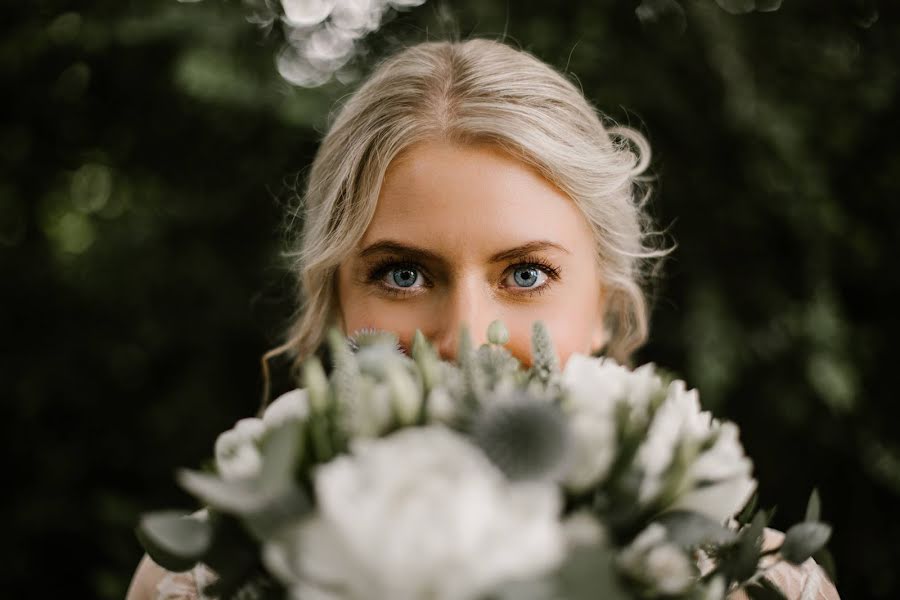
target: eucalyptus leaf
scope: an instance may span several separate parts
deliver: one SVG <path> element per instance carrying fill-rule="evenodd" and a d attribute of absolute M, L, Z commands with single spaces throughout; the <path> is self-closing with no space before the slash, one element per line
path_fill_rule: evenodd
<path fill-rule="evenodd" d="M 758 491 L 755 491 L 751 497 L 735 518 L 740 525 L 745 525 L 750 523 L 757 509 L 759 496 Z"/>
<path fill-rule="evenodd" d="M 674 511 L 665 513 L 657 520 L 666 528 L 668 538 L 673 542 L 684 548 L 690 549 L 709 544 L 731 544 L 736 540 L 737 536 L 735 532 L 725 527 L 718 522 L 703 514 L 687 511 Z"/>
<path fill-rule="evenodd" d="M 181 469 L 176 476 L 179 483 L 184 489 L 196 496 L 202 501 L 212 507 L 231 514 L 244 514 L 256 511 L 263 507 L 269 499 L 265 492 L 250 482 L 241 480 L 227 481 L 216 476 L 201 472 Z"/>
<path fill-rule="evenodd" d="M 814 488 L 809 499 L 804 520 L 807 522 L 819 522 L 821 514 L 821 503 L 820 496 L 817 489 Z"/>
<path fill-rule="evenodd" d="M 250 535 L 238 517 L 210 510 L 209 520 L 213 531 L 210 548 L 204 557 L 203 562 L 216 572 L 220 577 L 229 578 L 233 576 L 239 579 L 252 572 L 257 566 L 259 562 L 259 546 Z"/>
<path fill-rule="evenodd" d="M 297 485 L 292 485 L 273 498 L 262 510 L 242 516 L 242 521 L 249 532 L 258 540 L 263 541 L 271 538 L 288 525 L 295 522 L 310 512 L 312 504 L 306 494 Z"/>
<path fill-rule="evenodd" d="M 724 554 L 720 569 L 733 581 L 742 582 L 749 580 L 756 573 L 761 554 L 764 530 L 767 523 L 767 517 L 765 511 L 758 511 L 752 521 L 739 532 L 737 541 L 730 550 Z"/>
<path fill-rule="evenodd" d="M 204 556 L 209 547 L 211 538 L 211 528 L 207 520 L 177 511 L 160 511 L 143 515 L 137 530 L 139 541 L 153 560 L 162 567 L 172 571 L 183 571 L 189 569 Z"/>
<path fill-rule="evenodd" d="M 301 439 L 302 431 L 299 423 L 287 422 L 267 433 L 262 442 L 261 449 L 263 460 L 259 483 L 260 489 L 273 493 L 286 488 L 293 482 L 295 467 L 300 459 Z"/>
<path fill-rule="evenodd" d="M 792 526 L 786 533 L 781 549 L 781 555 L 787 561 L 794 564 L 801 564 L 825 546 L 831 534 L 831 528 L 828 524 L 813 522 L 805 522 Z"/>

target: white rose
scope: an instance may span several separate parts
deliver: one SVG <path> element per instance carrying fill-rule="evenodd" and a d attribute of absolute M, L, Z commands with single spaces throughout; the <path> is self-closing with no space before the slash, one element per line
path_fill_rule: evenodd
<path fill-rule="evenodd" d="M 501 582 L 539 575 L 554 568 L 562 561 L 566 543 L 559 520 L 560 501 L 557 489 L 549 484 L 511 484 L 476 447 L 460 435 L 440 426 L 405 429 L 385 438 L 356 441 L 350 454 L 317 469 L 315 480 L 318 514 L 264 547 L 266 566 L 287 583 L 305 588 L 342 589 L 341 597 L 348 600 L 387 598 L 394 600 L 459 600 L 479 597 Z"/>
<path fill-rule="evenodd" d="M 619 566 L 632 577 L 647 584 L 655 591 L 664 595 L 675 595 L 685 592 L 694 582 L 696 575 L 696 568 L 685 552 L 667 540 L 665 528 L 658 523 L 652 523 L 637 536 L 630 545 L 623 549 L 618 558 Z"/>
<path fill-rule="evenodd" d="M 285 19 L 290 25 L 300 27 L 306 27 L 315 25 L 324 21 L 331 14 L 335 7 L 336 0 L 282 0 L 282 5 L 285 15 Z"/>
<path fill-rule="evenodd" d="M 704 514 L 718 521 L 723 521 L 737 512 L 746 503 L 757 484 L 751 477 L 752 463 L 744 454 L 738 438 L 738 428 L 732 423 L 722 424 L 712 418 L 709 412 L 701 411 L 697 390 L 686 390 L 684 382 L 677 380 L 670 385 L 666 399 L 656 412 L 645 441 L 638 452 L 637 461 L 644 474 L 640 490 L 640 500 L 645 503 L 654 500 L 663 489 L 665 472 L 671 463 L 679 443 L 699 445 L 712 436 L 716 438 L 713 446 L 701 453 L 690 462 L 680 487 L 680 493 L 668 508 L 690 510 Z"/>
<path fill-rule="evenodd" d="M 600 359 L 573 353 L 569 358 L 562 374 L 562 383 L 567 392 L 566 410 L 569 415 L 572 437 L 572 451 L 569 469 L 565 479 L 566 486 L 575 491 L 582 491 L 600 483 L 607 474 L 618 449 L 615 416 L 616 407 L 621 401 L 629 405 L 635 418 L 644 418 L 650 399 L 662 390 L 662 383 L 650 364 L 631 371 L 610 359 Z"/>
<path fill-rule="evenodd" d="M 648 502 L 655 498 L 663 486 L 662 476 L 672 461 L 678 443 L 684 439 L 698 443 L 711 433 L 711 414 L 700 411 L 698 395 L 696 390 L 686 390 L 683 381 L 677 380 L 670 384 L 666 399 L 657 410 L 647 433 L 647 437 L 638 452 L 637 461 L 645 474 L 640 491 L 640 499 L 644 502 Z"/>
<path fill-rule="evenodd" d="M 738 437 L 739 433 L 737 426 L 732 423 L 725 423 L 720 425 L 715 443 L 712 447 L 704 452 L 691 464 L 687 477 L 692 482 L 704 482 L 702 486 L 695 486 L 676 500 L 672 507 L 702 513 L 719 522 L 723 522 L 735 514 L 745 505 L 756 488 L 757 483 L 752 476 L 753 463 L 745 456 Z"/>
<path fill-rule="evenodd" d="M 218 472 L 222 478 L 226 480 L 247 479 L 252 478 L 259 474 L 262 466 L 262 457 L 257 444 L 266 430 L 263 420 L 255 418 L 247 418 L 238 421 L 233 428 L 220 434 L 216 440 L 214 453 Z"/>

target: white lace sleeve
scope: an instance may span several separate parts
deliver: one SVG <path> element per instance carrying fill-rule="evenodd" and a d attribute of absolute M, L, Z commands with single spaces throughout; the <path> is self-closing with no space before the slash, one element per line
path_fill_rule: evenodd
<path fill-rule="evenodd" d="M 202 590 L 216 579 L 214 573 L 204 565 L 198 564 L 191 570 L 184 572 L 167 572 L 157 585 L 157 600 L 215 600 L 203 594 Z"/>
<path fill-rule="evenodd" d="M 812 558 L 799 565 L 793 565 L 784 561 L 776 562 L 772 560 L 765 576 L 770 581 L 776 585 L 789 600 L 840 600 L 837 590 L 824 571 Z M 776 530 L 766 529 L 765 533 L 764 548 L 768 549 L 779 545 L 783 540 L 784 534 Z M 739 590 L 729 595 L 728 600 L 749 600 L 745 590 Z"/>

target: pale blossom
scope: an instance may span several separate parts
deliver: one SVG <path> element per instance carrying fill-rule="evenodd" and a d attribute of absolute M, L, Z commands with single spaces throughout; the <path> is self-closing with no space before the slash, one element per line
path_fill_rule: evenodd
<path fill-rule="evenodd" d="M 683 381 L 677 380 L 670 385 L 665 400 L 656 412 L 644 442 L 638 452 L 637 461 L 644 474 L 640 489 L 640 500 L 645 503 L 656 500 L 666 485 L 667 470 L 675 457 L 679 446 L 684 445 L 699 453 L 689 459 L 675 494 L 666 508 L 690 510 L 701 513 L 721 522 L 739 511 L 756 488 L 756 481 L 751 477 L 752 463 L 745 455 L 738 438 L 738 428 L 732 423 L 723 424 L 713 418 L 709 412 L 701 411 L 697 391 L 686 389 Z M 712 446 L 700 452 L 701 446 L 714 439 Z"/>
<path fill-rule="evenodd" d="M 320 587 L 318 597 L 327 598 L 326 589 L 340 590 L 343 600 L 390 598 L 394 600 L 458 600 L 478 598 L 502 582 L 548 573 L 562 561 L 566 543 L 559 520 L 560 498 L 553 484 L 511 483 L 470 440 L 442 426 L 405 429 L 382 439 L 355 441 L 349 454 L 319 468 L 314 475 L 318 511 L 313 517 L 265 544 L 264 559 L 272 572 L 299 592 Z"/>
<path fill-rule="evenodd" d="M 618 563 L 621 569 L 633 578 L 639 580 L 659 594 L 674 595 L 685 592 L 693 583 L 697 575 L 696 567 L 682 549 L 667 540 L 666 529 L 658 523 L 651 523 L 619 554 Z"/>
<path fill-rule="evenodd" d="M 562 383 L 566 390 L 565 409 L 569 417 L 572 436 L 571 458 L 565 480 L 566 486 L 575 491 L 582 491 L 600 483 L 606 476 L 618 450 L 615 413 L 617 405 L 625 403 L 634 418 L 644 418 L 652 397 L 662 391 L 662 383 L 650 364 L 632 371 L 610 359 L 601 359 L 573 353 L 569 358 L 561 377 Z"/>
<path fill-rule="evenodd" d="M 689 481 L 703 484 L 694 486 L 674 501 L 672 508 L 690 510 L 704 514 L 722 523 L 736 513 L 745 505 L 756 488 L 757 483 L 752 476 L 753 465 L 750 459 L 745 456 L 738 438 L 738 427 L 732 423 L 720 424 L 715 442 L 711 448 L 700 454 L 690 466 L 687 475 Z"/>
<path fill-rule="evenodd" d="M 286 22 L 295 27 L 309 27 L 323 22 L 333 11 L 338 0 L 282 0 L 282 6 Z"/>

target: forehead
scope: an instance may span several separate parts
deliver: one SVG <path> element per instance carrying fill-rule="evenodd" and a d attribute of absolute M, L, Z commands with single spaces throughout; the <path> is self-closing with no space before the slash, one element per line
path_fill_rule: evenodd
<path fill-rule="evenodd" d="M 582 212 L 569 197 L 531 167 L 491 145 L 462 145 L 441 141 L 429 141 L 414 145 L 391 163 L 385 175 L 374 216 L 361 243 L 366 244 L 383 238 L 404 239 L 430 246 L 461 244 L 494 246 L 524 243 L 537 238 L 555 241 L 570 247 L 586 244 L 592 248 L 591 230 Z"/>

